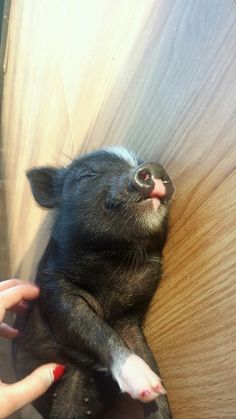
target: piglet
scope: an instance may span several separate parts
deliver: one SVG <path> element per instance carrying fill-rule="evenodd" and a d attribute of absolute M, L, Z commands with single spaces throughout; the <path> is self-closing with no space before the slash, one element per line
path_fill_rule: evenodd
<path fill-rule="evenodd" d="M 142 330 L 145 315 L 162 274 L 162 252 L 167 238 L 169 205 L 174 189 L 170 177 L 160 164 L 153 162 L 144 162 L 124 148 L 106 148 L 84 155 L 72 161 L 67 167 L 56 168 L 52 167 L 32 168 L 27 173 L 34 198 L 42 207 L 54 210 L 52 231 L 48 244 L 38 267 L 36 282 L 41 290 L 39 299 L 31 304 L 26 316 L 17 318 L 16 323 L 24 332 L 14 343 L 13 354 L 17 377 L 22 378 L 43 363 L 54 361 L 65 365 L 65 376 L 33 404 L 45 419 L 77 419 L 100 418 L 110 408 L 120 391 L 143 403 L 144 417 L 150 419 L 164 419 L 171 418 L 170 408 L 154 357 L 149 348 Z"/>

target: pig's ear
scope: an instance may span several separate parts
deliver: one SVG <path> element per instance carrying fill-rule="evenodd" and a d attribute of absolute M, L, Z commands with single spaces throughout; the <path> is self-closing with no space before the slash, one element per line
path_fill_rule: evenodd
<path fill-rule="evenodd" d="M 39 168 L 34 168 L 29 170 L 26 174 L 29 180 L 32 192 L 34 197 L 38 204 L 44 207 L 49 208 L 53 208 L 57 207 L 60 199 L 60 185 L 61 183 L 59 174 L 60 170 L 52 167 L 43 167 Z"/>

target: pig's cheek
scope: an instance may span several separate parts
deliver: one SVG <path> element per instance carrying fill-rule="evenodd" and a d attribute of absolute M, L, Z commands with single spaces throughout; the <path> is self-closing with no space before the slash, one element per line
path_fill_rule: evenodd
<path fill-rule="evenodd" d="M 116 380 L 117 381 L 122 392 L 125 392 L 135 399 L 138 399 L 143 402 L 149 402 L 155 399 L 159 396 L 166 393 L 160 379 L 152 370 L 139 356 L 133 354 L 128 356 L 123 365 L 117 365 L 112 370 L 113 375 Z"/>

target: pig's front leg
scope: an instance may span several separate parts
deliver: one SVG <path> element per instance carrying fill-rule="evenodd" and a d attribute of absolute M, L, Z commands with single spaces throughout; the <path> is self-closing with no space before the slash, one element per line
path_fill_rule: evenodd
<path fill-rule="evenodd" d="M 47 316 L 54 334 L 58 342 L 69 349 L 72 347 L 89 354 L 98 362 L 110 372 L 119 385 L 122 392 L 127 392 L 134 398 L 147 402 L 154 399 L 165 392 L 161 383 L 160 379 L 144 361 L 131 350 L 127 346 L 122 338 L 100 317 L 96 314 L 86 300 L 75 294 L 62 292 L 61 296 L 55 289 L 53 293 L 47 294 L 47 298 L 42 299 L 47 303 L 43 310 L 48 312 Z"/>
<path fill-rule="evenodd" d="M 159 375 L 159 370 L 155 359 L 148 345 L 145 337 L 139 324 L 139 321 L 133 316 L 127 316 L 127 317 L 120 319 L 115 323 L 114 327 L 115 331 L 119 334 L 130 350 L 134 352 L 147 362 L 152 369 Z"/>
<path fill-rule="evenodd" d="M 157 364 L 153 355 L 148 345 L 145 337 L 135 317 L 131 316 L 120 320 L 116 323 L 114 327 L 115 329 L 126 343 L 130 350 L 134 352 L 146 362 L 159 377 L 159 370 Z M 145 418 L 150 419 L 171 419 L 172 417 L 167 397 L 163 396 L 157 400 L 157 405 L 153 402 L 146 405 L 144 409 L 145 413 Z"/>

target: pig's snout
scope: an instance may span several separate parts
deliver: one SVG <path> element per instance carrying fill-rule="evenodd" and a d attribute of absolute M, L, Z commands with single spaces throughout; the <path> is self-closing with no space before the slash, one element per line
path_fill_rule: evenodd
<path fill-rule="evenodd" d="M 144 198 L 155 197 L 162 198 L 166 200 L 170 199 L 173 193 L 174 189 L 171 181 L 167 174 L 162 166 L 156 163 L 145 163 L 140 166 L 133 171 L 130 175 L 130 188 L 139 192 Z"/>

